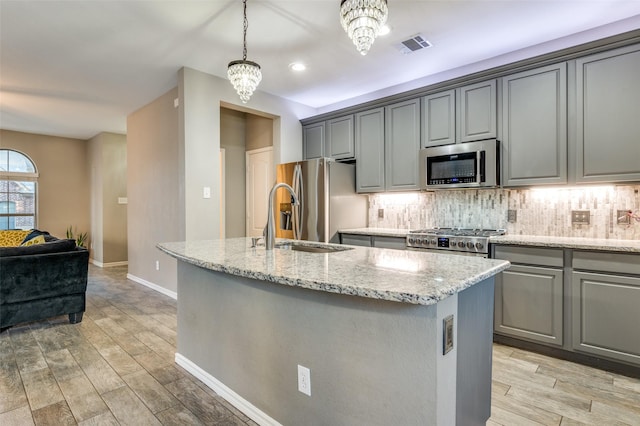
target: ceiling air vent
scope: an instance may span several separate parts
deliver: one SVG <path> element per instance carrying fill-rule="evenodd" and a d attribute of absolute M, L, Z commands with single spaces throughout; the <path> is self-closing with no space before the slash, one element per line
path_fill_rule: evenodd
<path fill-rule="evenodd" d="M 433 45 L 421 34 L 417 34 L 409 38 L 396 45 L 397 49 L 404 54 L 409 54 L 419 50 L 427 48 Z"/>

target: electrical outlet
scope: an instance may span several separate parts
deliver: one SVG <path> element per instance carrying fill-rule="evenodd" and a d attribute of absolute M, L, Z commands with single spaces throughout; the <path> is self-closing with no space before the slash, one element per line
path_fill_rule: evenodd
<path fill-rule="evenodd" d="M 571 213 L 571 221 L 572 225 L 578 224 L 581 225 L 586 225 L 590 224 L 590 211 L 588 210 L 572 210 Z"/>
<path fill-rule="evenodd" d="M 631 222 L 631 218 L 629 214 L 630 210 L 617 210 L 617 216 L 616 214 L 617 219 L 616 223 L 619 224 L 629 225 Z"/>
<path fill-rule="evenodd" d="M 447 354 L 447 353 L 453 349 L 454 345 L 454 316 L 450 315 L 443 319 L 443 355 Z"/>
<path fill-rule="evenodd" d="M 516 223 L 517 221 L 517 210 L 515 210 L 509 209 L 507 213 L 509 223 Z"/>
<path fill-rule="evenodd" d="M 311 396 L 310 379 L 310 371 L 308 368 L 298 365 L 298 390 L 302 393 L 307 394 L 305 395 Z"/>
<path fill-rule="evenodd" d="M 382 219 L 383 217 L 384 219 L 384 209 L 378 209 L 378 218 Z"/>
<path fill-rule="evenodd" d="M 160 264 L 158 259 L 157 261 L 156 259 L 155 264 L 156 271 L 159 271 L 160 269 Z"/>

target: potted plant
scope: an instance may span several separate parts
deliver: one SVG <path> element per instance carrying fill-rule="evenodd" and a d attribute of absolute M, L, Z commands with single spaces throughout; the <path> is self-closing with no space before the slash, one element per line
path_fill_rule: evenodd
<path fill-rule="evenodd" d="M 85 245 L 87 240 L 88 234 L 87 232 L 81 233 L 78 234 L 72 227 L 73 226 L 69 226 L 66 231 L 66 237 L 69 239 L 75 239 L 77 246 L 81 247 L 86 248 Z"/>

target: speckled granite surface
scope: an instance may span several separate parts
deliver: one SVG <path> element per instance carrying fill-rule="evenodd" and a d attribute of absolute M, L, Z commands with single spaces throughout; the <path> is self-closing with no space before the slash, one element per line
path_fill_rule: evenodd
<path fill-rule="evenodd" d="M 340 233 L 354 234 L 363 235 L 386 236 L 393 237 L 400 237 L 404 238 L 409 233 L 409 229 L 378 228 L 355 228 L 353 229 L 341 229 L 337 231 Z"/>
<path fill-rule="evenodd" d="M 531 246 L 542 247 L 567 248 L 575 249 L 620 252 L 628 252 L 640 253 L 640 240 L 601 239 L 588 238 L 566 237 L 535 236 L 527 235 L 505 235 L 497 237 L 491 237 L 490 242 L 494 244 Z"/>
<path fill-rule="evenodd" d="M 276 249 L 267 253 L 263 245 L 252 249 L 250 237 L 219 240 L 163 243 L 158 244 L 159 249 L 178 259 L 210 270 L 279 284 L 335 293 L 354 295 L 376 299 L 423 305 L 430 305 L 496 274 L 508 267 L 510 262 L 483 258 L 411 251 L 358 247 L 350 250 L 325 254 Z"/>

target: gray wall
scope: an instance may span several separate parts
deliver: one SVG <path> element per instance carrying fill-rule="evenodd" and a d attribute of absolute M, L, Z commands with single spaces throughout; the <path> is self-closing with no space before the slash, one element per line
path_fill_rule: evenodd
<path fill-rule="evenodd" d="M 65 237 L 66 229 L 72 225 L 79 232 L 90 232 L 90 210 L 89 163 L 87 155 L 87 144 L 84 140 L 10 131 L 6 130 L 0 130 L 0 148 L 17 150 L 25 154 L 33 160 L 39 172 L 38 185 L 37 226 L 40 230 L 45 230 L 58 237 Z"/>
<path fill-rule="evenodd" d="M 88 154 L 90 167 L 91 207 L 92 259 L 99 264 L 117 263 L 127 261 L 127 204 L 118 204 L 118 198 L 127 198 L 127 186 L 126 177 L 127 165 L 126 152 L 127 148 L 125 135 L 110 133 L 100 133 L 88 141 Z"/>
<path fill-rule="evenodd" d="M 178 116 L 178 111 L 174 106 L 174 100 L 178 95 L 177 89 L 173 89 L 152 102 L 129 115 L 127 121 L 127 174 L 128 206 L 127 210 L 128 238 L 129 274 L 174 292 L 176 291 L 176 261 L 158 250 L 155 246 L 158 242 L 177 241 L 182 239 L 179 223 L 179 210 L 183 203 L 180 192 Z M 158 260 L 161 268 L 156 271 L 155 264 Z"/>
<path fill-rule="evenodd" d="M 246 114 L 246 151 L 269 147 L 273 145 L 273 119 L 252 114 Z"/>
<path fill-rule="evenodd" d="M 437 305 L 422 306 L 328 293 L 262 282 L 213 272 L 180 261 L 179 265 L 180 297 L 178 301 L 178 352 L 283 425 L 436 425 L 437 399 L 452 398 L 441 393 L 437 395 L 437 365 L 444 357 L 438 355 L 436 332 Z M 297 364 L 310 368 L 311 397 L 297 391 Z M 448 371 L 453 375 L 455 393 L 455 361 Z"/>
<path fill-rule="evenodd" d="M 298 160 L 302 158 L 301 127 L 299 119 L 317 113 L 314 109 L 259 91 L 254 93 L 250 102 L 251 108 L 244 107 L 228 80 L 184 67 L 178 73 L 178 87 L 129 115 L 127 121 L 128 244 L 129 271 L 130 275 L 173 292 L 177 289 L 176 261 L 155 249 L 156 242 L 210 239 L 219 237 L 220 209 L 220 177 L 219 156 L 221 133 L 220 106 L 271 118 L 276 163 Z M 211 199 L 203 199 L 203 187 L 211 187 Z M 160 261 L 160 271 L 155 270 L 155 260 Z M 174 98 L 178 99 L 179 107 L 174 109 Z"/>

